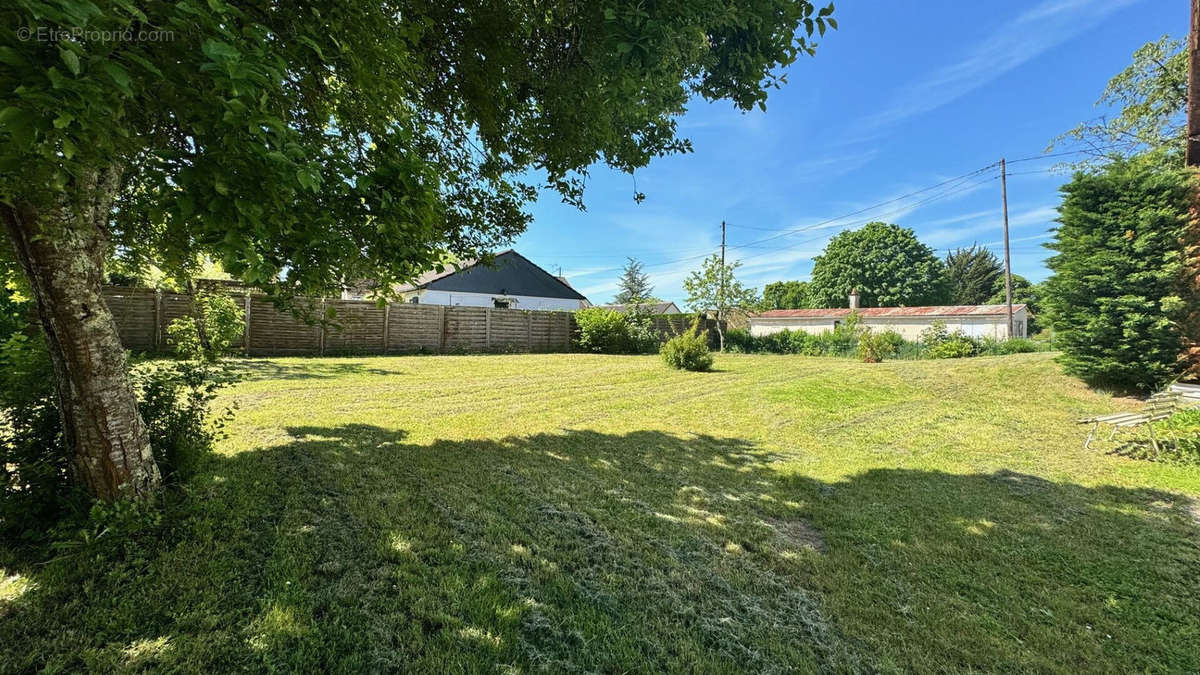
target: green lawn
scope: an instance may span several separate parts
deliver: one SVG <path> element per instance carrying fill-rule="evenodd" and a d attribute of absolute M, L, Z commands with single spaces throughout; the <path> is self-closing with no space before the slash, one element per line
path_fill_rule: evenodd
<path fill-rule="evenodd" d="M 1197 671 L 1200 661 L 1200 468 L 1131 460 L 1081 448 L 1084 432 L 1075 417 L 1134 405 L 1087 390 L 1043 353 L 952 361 L 895 361 L 877 365 L 797 356 L 718 355 L 714 373 L 669 372 L 656 357 L 544 355 L 247 360 L 250 378 L 223 395 L 240 406 L 229 436 L 189 483 L 156 542 L 136 542 L 117 563 L 77 556 L 35 566 L 8 552 L 0 558 L 0 669 L 154 668 L 205 671 L 238 669 L 607 672 L 669 670 L 685 672 L 851 670 Z"/>

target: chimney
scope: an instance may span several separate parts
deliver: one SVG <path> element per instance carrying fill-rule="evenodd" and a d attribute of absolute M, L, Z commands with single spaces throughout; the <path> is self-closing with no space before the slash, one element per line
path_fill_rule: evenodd
<path fill-rule="evenodd" d="M 852 289 L 849 295 L 849 307 L 851 310 L 855 310 L 859 308 L 859 295 L 856 289 Z"/>

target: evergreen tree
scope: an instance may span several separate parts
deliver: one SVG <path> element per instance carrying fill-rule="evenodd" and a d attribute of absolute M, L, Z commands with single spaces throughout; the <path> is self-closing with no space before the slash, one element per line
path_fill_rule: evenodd
<path fill-rule="evenodd" d="M 619 290 L 614 299 L 616 304 L 627 304 L 645 302 L 649 300 L 653 291 L 653 287 L 649 282 L 648 275 L 643 272 L 643 264 L 634 258 L 630 257 L 624 267 L 621 278 L 618 283 Z"/>
<path fill-rule="evenodd" d="M 991 295 L 997 279 L 1003 279 L 1003 264 L 989 249 L 973 245 L 968 248 L 958 248 L 946 255 L 945 262 L 947 278 L 950 285 L 950 301 L 955 304 L 970 305 L 984 304 Z"/>
<path fill-rule="evenodd" d="M 1180 243 L 1186 221 L 1192 188 L 1184 170 L 1163 168 L 1152 160 L 1115 160 L 1094 173 L 1076 173 L 1072 181 L 1061 189 L 1064 196 L 1055 239 L 1048 247 L 1057 252 L 1047 263 L 1053 274 L 1046 283 L 1045 305 L 1063 352 L 1062 360 L 1068 372 L 1095 384 L 1130 389 L 1154 389 L 1178 373 L 1181 342 L 1180 324 L 1186 309 L 1182 294 L 1184 254 Z"/>

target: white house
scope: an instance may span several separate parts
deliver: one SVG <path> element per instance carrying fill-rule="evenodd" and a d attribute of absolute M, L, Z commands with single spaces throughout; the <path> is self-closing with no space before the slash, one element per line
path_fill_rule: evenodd
<path fill-rule="evenodd" d="M 398 287 L 396 291 L 405 301 L 415 304 L 454 305 L 539 310 L 575 310 L 590 306 L 588 299 L 572 288 L 564 278 L 552 275 L 510 248 L 495 255 L 491 265 L 477 260 L 466 261 L 456 270 L 451 268 L 441 272 L 431 271 L 421 276 L 413 283 Z M 343 299 L 361 299 L 370 295 L 369 289 L 359 288 L 343 292 Z"/>
<path fill-rule="evenodd" d="M 646 313 L 654 315 L 674 314 L 678 314 L 682 313 L 678 306 L 672 301 L 645 303 L 640 305 L 641 309 Z M 623 314 L 633 310 L 635 304 L 606 304 L 600 306 L 606 309 L 610 309 Z"/>
<path fill-rule="evenodd" d="M 975 305 L 857 308 L 857 294 L 852 294 L 850 304 L 857 309 L 842 308 L 822 309 L 768 310 L 749 318 L 751 334 L 758 336 L 771 334 L 785 330 L 818 333 L 834 330 L 853 311 L 857 312 L 861 325 L 879 332 L 892 330 L 908 340 L 917 341 L 922 330 L 931 326 L 934 321 L 943 321 L 950 332 L 958 330 L 967 336 L 1003 339 L 1008 337 L 1006 305 Z M 1022 304 L 1013 304 L 1013 337 L 1027 337 L 1028 319 L 1028 308 Z"/>

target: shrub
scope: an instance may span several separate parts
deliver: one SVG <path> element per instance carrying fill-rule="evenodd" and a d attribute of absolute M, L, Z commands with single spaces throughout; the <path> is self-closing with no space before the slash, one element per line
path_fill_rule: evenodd
<path fill-rule="evenodd" d="M 230 352 L 233 346 L 242 336 L 244 329 L 243 311 L 232 297 L 205 292 L 201 292 L 194 297 L 194 315 L 173 320 L 167 328 L 168 341 L 181 358 L 213 361 Z"/>
<path fill-rule="evenodd" d="M 898 345 L 886 332 L 876 333 L 866 328 L 858 337 L 857 346 L 858 357 L 865 363 L 880 363 L 886 358 L 891 358 L 896 353 Z"/>
<path fill-rule="evenodd" d="M 740 329 L 729 329 L 725 335 L 725 344 L 726 350 L 735 353 L 752 353 L 758 351 L 762 351 L 758 347 L 758 339 L 751 335 L 748 330 Z"/>
<path fill-rule="evenodd" d="M 701 331 L 699 327 L 699 319 L 697 319 L 689 331 L 672 338 L 662 345 L 660 353 L 665 363 L 674 368 L 692 371 L 706 371 L 710 369 L 713 362 L 713 358 L 708 347 L 707 331 Z"/>
<path fill-rule="evenodd" d="M 928 348 L 945 341 L 951 337 L 944 321 L 940 320 L 934 320 L 929 327 L 922 330 L 919 335 L 919 342 L 923 345 Z"/>
<path fill-rule="evenodd" d="M 46 529 L 40 525 L 59 518 L 82 497 L 69 482 L 70 451 L 63 438 L 50 360 L 42 339 L 19 333 L 0 344 L 0 436 L 0 531 L 19 527 L 32 536 L 45 536 Z M 231 411 L 210 419 L 210 407 L 217 390 L 233 380 L 219 365 L 192 361 L 170 362 L 142 362 L 131 369 L 139 410 L 147 427 L 155 458 L 164 474 L 178 480 L 189 473 L 202 453 L 209 449 Z"/>
<path fill-rule="evenodd" d="M 926 352 L 927 358 L 940 359 L 972 357 L 978 355 L 980 350 L 979 342 L 973 338 L 956 331 L 949 335 L 946 339 L 929 346 Z"/>
<path fill-rule="evenodd" d="M 651 351 L 658 342 L 658 337 L 654 330 L 652 318 L 639 312 L 624 314 L 613 310 L 600 307 L 592 307 L 579 310 L 575 314 L 575 319 L 579 329 L 578 345 L 581 350 L 597 353 L 618 354 L 643 353 Z"/>
<path fill-rule="evenodd" d="M 0 506 L 0 530 L 27 521 L 41 521 L 52 517 L 67 497 L 67 476 L 69 455 L 65 446 L 53 387 L 54 372 L 41 339 L 16 332 L 0 345 L 0 417 L 4 422 L 0 427 L 0 477 L 3 481 Z"/>
<path fill-rule="evenodd" d="M 1188 311 L 1180 289 L 1185 257 L 1181 243 L 1193 190 L 1186 172 L 1135 159 L 1113 161 L 1093 173 L 1076 173 L 1072 181 L 1060 189 L 1064 195 L 1055 240 L 1047 246 L 1057 252 L 1047 263 L 1053 274 L 1046 282 L 1045 301 L 1065 371 L 1091 383 L 1123 389 L 1155 389 L 1177 374 L 1182 346 L 1180 326 Z"/>
<path fill-rule="evenodd" d="M 1002 354 L 1033 353 L 1044 349 L 1036 342 L 1027 338 L 1012 338 L 1000 342 L 1000 350 Z"/>

